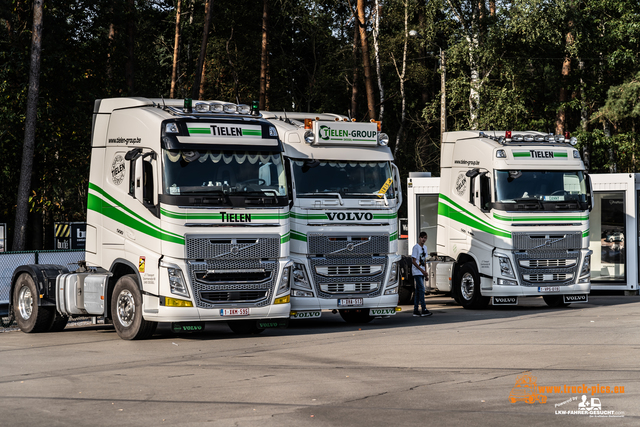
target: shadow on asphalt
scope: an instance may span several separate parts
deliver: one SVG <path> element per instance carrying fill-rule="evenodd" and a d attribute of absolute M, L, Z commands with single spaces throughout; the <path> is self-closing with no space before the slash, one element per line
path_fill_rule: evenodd
<path fill-rule="evenodd" d="M 401 306 L 402 311 L 387 318 L 377 318 L 369 323 L 361 324 L 346 323 L 337 313 L 323 312 L 321 318 L 311 319 L 291 319 L 287 329 L 268 329 L 258 335 L 238 335 L 232 332 L 225 322 L 207 322 L 203 332 L 177 334 L 171 331 L 170 324 L 160 323 L 151 340 L 176 338 L 192 340 L 227 339 L 241 339 L 245 337 L 280 336 L 303 336 L 307 335 L 348 332 L 356 330 L 385 330 L 426 325 L 443 325 L 466 322 L 471 322 L 532 316 L 542 316 L 558 314 L 568 314 L 576 310 L 586 310 L 640 303 L 640 296 L 598 296 L 590 295 L 588 303 L 573 304 L 563 308 L 552 308 L 547 306 L 541 297 L 520 299 L 518 306 L 492 306 L 479 310 L 467 310 L 456 304 L 450 297 L 434 296 L 427 296 L 426 301 L 428 309 L 434 313 L 431 317 L 412 317 L 413 306 L 407 305 Z M 96 325 L 71 325 L 59 333 L 73 333 L 79 331 L 97 331 L 101 334 L 117 336 L 112 325 L 98 324 Z"/>

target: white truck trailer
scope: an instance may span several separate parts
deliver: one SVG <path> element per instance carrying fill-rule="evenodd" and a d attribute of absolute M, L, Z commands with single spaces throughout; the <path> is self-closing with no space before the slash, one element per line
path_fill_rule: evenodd
<path fill-rule="evenodd" d="M 236 333 L 257 333 L 268 327 L 286 326 L 290 312 L 289 213 L 286 176 L 283 161 L 283 146 L 273 125 L 260 118 L 257 106 L 237 105 L 217 101 L 197 102 L 192 106 L 191 100 L 170 100 L 135 98 L 116 98 L 96 100 L 93 117 L 86 242 L 86 265 L 70 274 L 64 266 L 42 265 L 24 265 L 15 270 L 11 284 L 12 306 L 18 326 L 25 332 L 53 331 L 64 328 L 69 318 L 79 316 L 100 316 L 113 325 L 122 339 L 142 339 L 152 334 L 158 322 L 172 322 L 175 331 L 202 330 L 206 321 L 226 321 Z"/>
<path fill-rule="evenodd" d="M 437 247 L 428 247 L 433 252 L 428 283 L 434 293 L 450 293 L 464 308 L 478 308 L 488 305 L 516 305 L 521 297 L 542 296 L 548 305 L 557 307 L 587 301 L 590 287 L 589 213 L 592 206 L 590 181 L 578 152 L 570 143 L 569 135 L 548 135 L 537 132 L 490 132 L 462 131 L 444 133 L 441 151 L 441 178 L 431 178 L 412 175 L 408 178 L 409 249 L 413 246 L 420 231 L 427 231 L 430 242 L 437 241 Z M 434 199 L 420 200 L 420 195 L 437 193 L 437 213 Z"/>
<path fill-rule="evenodd" d="M 320 317 L 323 310 L 338 311 L 345 321 L 353 323 L 370 322 L 373 318 L 395 315 L 398 298 L 397 213 L 402 201 L 399 176 L 392 154 L 387 145 L 388 136 L 381 133 L 377 122 L 357 123 L 335 114 L 262 112 L 263 116 L 276 127 L 284 144 L 286 161 L 293 185 L 293 203 L 291 213 L 291 256 L 293 263 L 291 299 L 291 318 Z"/>

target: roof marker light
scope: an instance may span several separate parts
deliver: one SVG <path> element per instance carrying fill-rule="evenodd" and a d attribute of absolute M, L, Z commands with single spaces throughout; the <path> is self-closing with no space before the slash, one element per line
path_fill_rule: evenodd
<path fill-rule="evenodd" d="M 512 136 L 512 131 L 507 131 L 506 130 L 505 135 L 506 142 L 511 142 Z"/>
<path fill-rule="evenodd" d="M 209 107 L 211 106 L 207 103 L 203 102 L 198 102 L 195 104 L 195 108 L 196 112 L 201 113 L 209 112 Z"/>
<path fill-rule="evenodd" d="M 222 113 L 224 109 L 223 110 L 224 105 L 222 104 L 212 104 L 214 103 L 210 104 L 210 109 L 212 112 L 221 113 Z"/>
<path fill-rule="evenodd" d="M 309 144 L 313 144 L 315 141 L 315 136 L 313 132 L 309 130 L 310 131 L 306 131 L 304 135 L 305 142 L 306 142 Z"/>
<path fill-rule="evenodd" d="M 304 122 L 305 129 L 312 129 L 312 127 L 313 119 L 307 118 L 306 119 L 305 117 Z"/>
<path fill-rule="evenodd" d="M 259 115 L 259 101 L 252 101 L 251 110 L 251 114 L 254 115 Z"/>
<path fill-rule="evenodd" d="M 501 149 L 496 151 L 496 158 L 506 158 L 506 151 Z"/>
<path fill-rule="evenodd" d="M 179 130 L 176 123 L 167 123 L 165 127 L 165 132 L 168 133 L 179 133 Z"/>

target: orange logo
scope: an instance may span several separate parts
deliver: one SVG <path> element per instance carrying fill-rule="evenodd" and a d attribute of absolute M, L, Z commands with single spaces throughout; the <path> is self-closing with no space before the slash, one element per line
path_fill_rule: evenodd
<path fill-rule="evenodd" d="M 515 384 L 510 393 L 509 400 L 512 404 L 518 401 L 524 401 L 529 404 L 533 404 L 536 402 L 543 404 L 547 402 L 547 396 L 538 393 L 537 378 L 530 373 L 532 372 L 522 372 L 524 373 L 516 378 Z"/>

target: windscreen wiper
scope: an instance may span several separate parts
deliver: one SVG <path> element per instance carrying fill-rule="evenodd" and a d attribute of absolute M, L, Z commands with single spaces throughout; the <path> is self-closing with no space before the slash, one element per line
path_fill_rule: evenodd
<path fill-rule="evenodd" d="M 342 197 L 339 193 L 327 192 L 323 192 L 321 193 L 303 193 L 299 195 L 302 196 L 336 196 L 339 200 L 340 205 L 344 204 Z"/>

